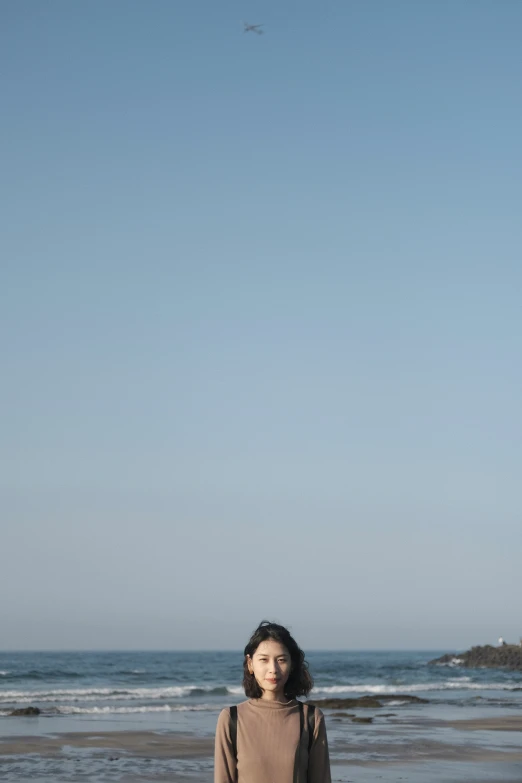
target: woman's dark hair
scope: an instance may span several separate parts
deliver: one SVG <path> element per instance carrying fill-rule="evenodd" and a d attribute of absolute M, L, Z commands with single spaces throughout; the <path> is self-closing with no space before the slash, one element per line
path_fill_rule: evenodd
<path fill-rule="evenodd" d="M 287 629 L 280 625 L 266 621 L 262 621 L 252 635 L 244 650 L 244 664 L 243 687 L 248 698 L 261 698 L 262 690 L 256 680 L 254 675 L 249 672 L 248 665 L 248 657 L 252 658 L 259 645 L 263 642 L 269 640 L 274 640 L 285 646 L 291 656 L 291 670 L 289 678 L 285 686 L 285 696 L 290 699 L 303 695 L 308 695 L 313 687 L 313 680 L 305 660 L 305 655 Z"/>

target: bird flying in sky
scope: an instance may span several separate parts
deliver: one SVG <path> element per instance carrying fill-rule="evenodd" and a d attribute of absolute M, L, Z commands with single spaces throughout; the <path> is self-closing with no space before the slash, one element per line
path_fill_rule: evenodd
<path fill-rule="evenodd" d="M 261 28 L 264 26 L 261 24 L 250 24 L 246 22 L 243 22 L 244 29 L 243 31 L 244 33 L 253 32 L 259 35 L 262 35 L 264 31 Z"/>

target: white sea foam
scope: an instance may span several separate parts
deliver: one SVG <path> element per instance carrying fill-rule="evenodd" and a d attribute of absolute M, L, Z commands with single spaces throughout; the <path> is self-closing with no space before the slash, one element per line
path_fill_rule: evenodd
<path fill-rule="evenodd" d="M 452 667 L 459 666 L 463 663 L 463 659 L 460 658 L 456 656 L 450 660 L 446 662 L 440 662 L 434 665 L 448 667 Z"/>
<path fill-rule="evenodd" d="M 0 676 L 5 676 L 9 674 L 10 672 L 11 671 L 1 670 L 0 671 Z"/>
<path fill-rule="evenodd" d="M 197 705 L 193 706 L 183 705 L 167 705 L 155 705 L 128 707 L 114 707 L 110 706 L 86 708 L 63 705 L 58 708 L 58 714 L 66 715 L 85 714 L 99 715 L 116 714 L 160 713 L 175 712 L 193 712 L 215 710 L 216 706 L 206 705 Z"/>
<path fill-rule="evenodd" d="M 186 700 L 190 698 L 195 690 L 197 696 L 209 697 L 227 694 L 234 697 L 243 696 L 243 689 L 239 686 L 220 686 L 215 685 L 188 685 L 182 686 L 127 688 L 123 687 L 65 688 L 43 690 L 0 690 L 0 708 L 33 704 L 41 706 L 54 705 L 59 709 L 65 705 L 83 711 L 91 708 L 97 710 L 129 709 L 149 712 L 149 707 L 141 706 L 145 703 L 165 711 L 179 708 L 188 709 L 199 708 L 198 704 L 187 704 Z M 470 677 L 449 678 L 442 682 L 433 682 L 393 685 L 374 683 L 363 683 L 356 685 L 348 685 L 316 686 L 313 692 L 315 696 L 339 696 L 355 694 L 391 695 L 410 694 L 438 691 L 510 691 L 521 685 L 517 682 L 505 683 L 486 683 L 472 682 Z"/>
<path fill-rule="evenodd" d="M 110 700 L 120 701 L 168 699 L 184 698 L 188 697 L 195 691 L 211 694 L 217 686 L 191 685 L 187 686 L 175 686 L 156 688 L 82 688 L 39 690 L 32 691 L 28 690 L 20 690 L 0 691 L 0 702 L 18 702 L 23 703 L 34 702 L 89 701 Z M 242 688 L 227 688 L 228 693 L 243 693 Z"/>
<path fill-rule="evenodd" d="M 503 683 L 474 683 L 469 681 L 470 678 L 459 678 L 454 680 L 449 680 L 439 683 L 432 682 L 428 683 L 419 683 L 407 685 L 393 685 L 371 684 L 349 685 L 338 685 L 313 688 L 313 694 L 320 694 L 367 693 L 388 695 L 413 693 L 429 691 L 460 690 L 512 690 L 517 686 L 513 684 Z"/>
<path fill-rule="evenodd" d="M 192 706 L 184 705 L 156 705 L 129 707 L 114 707 L 110 706 L 98 707 L 79 707 L 67 705 L 62 705 L 53 712 L 53 715 L 80 715 L 84 714 L 89 715 L 132 714 L 182 712 L 190 712 L 213 711 L 219 708 L 214 705 L 196 705 Z M 0 710 L 0 717 L 5 717 L 10 716 L 11 710 Z"/>
<path fill-rule="evenodd" d="M 448 682 L 469 682 L 471 681 L 471 677 L 462 676 L 462 677 L 449 678 Z"/>

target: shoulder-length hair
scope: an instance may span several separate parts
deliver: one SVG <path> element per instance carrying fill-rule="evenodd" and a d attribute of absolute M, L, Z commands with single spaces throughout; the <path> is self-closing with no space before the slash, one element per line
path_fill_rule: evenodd
<path fill-rule="evenodd" d="M 287 629 L 280 625 L 266 621 L 262 621 L 253 633 L 244 650 L 243 679 L 243 687 L 247 698 L 261 698 L 262 690 L 256 680 L 254 675 L 249 672 L 248 665 L 248 657 L 252 658 L 259 645 L 264 641 L 273 640 L 278 642 L 285 646 L 291 657 L 291 670 L 289 678 L 285 686 L 285 696 L 290 699 L 303 695 L 307 696 L 313 687 L 313 680 L 305 660 L 305 655 Z"/>

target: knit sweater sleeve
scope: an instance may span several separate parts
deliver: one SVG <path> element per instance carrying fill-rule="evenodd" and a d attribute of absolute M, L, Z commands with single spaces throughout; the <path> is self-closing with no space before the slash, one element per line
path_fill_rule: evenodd
<path fill-rule="evenodd" d="M 328 745 L 324 715 L 317 707 L 314 737 L 309 757 L 308 772 L 308 783 L 331 783 L 331 775 Z"/>
<path fill-rule="evenodd" d="M 236 783 L 237 779 L 237 773 L 236 760 L 232 744 L 230 732 L 230 708 L 226 708 L 221 711 L 218 719 L 215 740 L 214 775 L 214 783 Z"/>

